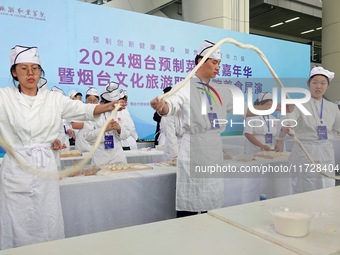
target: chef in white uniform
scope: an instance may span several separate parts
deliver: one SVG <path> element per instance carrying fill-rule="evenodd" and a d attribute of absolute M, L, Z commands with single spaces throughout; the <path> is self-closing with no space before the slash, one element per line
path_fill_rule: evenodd
<path fill-rule="evenodd" d="M 68 121 L 65 119 L 63 119 L 60 126 L 60 130 L 58 138 L 61 142 L 63 146 L 64 147 L 60 150 L 63 152 L 65 151 L 65 152 L 70 150 L 70 144 L 69 137 L 70 139 L 69 133 L 73 132 L 72 131 L 69 121 Z M 51 91 L 62 94 L 64 97 L 65 95 L 64 91 L 60 88 L 56 86 L 51 87 Z"/>
<path fill-rule="evenodd" d="M 75 145 L 75 142 L 78 130 L 79 130 L 78 126 L 81 125 L 81 122 L 79 122 L 71 120 L 72 121 L 68 121 L 67 124 L 70 128 L 67 129 L 67 133 L 69 136 L 69 142 L 71 146 Z M 78 100 L 82 101 L 82 93 L 74 90 L 71 90 L 69 93 L 69 97 L 73 100 Z"/>
<path fill-rule="evenodd" d="M 225 119 L 227 111 L 232 111 L 232 96 L 230 91 L 225 88 L 217 88 L 210 80 L 216 76 L 220 69 L 221 55 L 219 47 L 210 56 L 202 66 L 197 70 L 195 82 L 192 80 L 177 92 L 163 101 L 156 98 L 150 102 L 151 106 L 161 115 L 171 115 L 179 113 L 183 124 L 183 136 L 179 148 L 177 163 L 178 167 L 176 185 L 176 203 L 177 217 L 181 217 L 195 214 L 222 207 L 224 196 L 224 184 L 223 176 L 214 176 L 215 178 L 195 171 L 196 166 L 223 165 L 223 159 L 222 142 L 220 136 L 220 132 L 224 130 L 224 125 L 214 126 L 210 118 Z M 204 41 L 201 45 L 195 60 L 196 64 L 198 64 L 214 44 L 208 41 Z M 209 98 L 209 93 L 202 91 L 210 88 L 206 84 L 215 87 L 222 99 L 222 104 L 212 102 Z M 207 108 L 207 114 L 202 114 L 201 110 L 203 100 L 208 100 Z"/>
<path fill-rule="evenodd" d="M 89 125 L 87 121 L 85 122 L 71 122 L 72 126 L 77 128 L 75 143 L 75 149 L 84 152 L 88 152 L 92 149 L 92 145 L 85 139 L 84 134 L 85 130 L 91 128 L 86 126 L 88 125 Z M 86 91 L 85 102 L 87 104 L 98 104 L 99 102 L 99 95 L 98 91 L 95 87 L 91 87 Z M 86 127 L 84 128 L 85 125 Z"/>
<path fill-rule="evenodd" d="M 247 139 L 245 139 L 244 150 L 245 154 L 253 155 L 262 150 L 270 151 L 271 150 L 275 150 L 276 141 L 276 137 L 280 128 L 278 124 L 280 122 L 272 115 L 265 115 L 261 116 L 246 117 L 245 125 L 243 133 Z M 267 92 L 262 92 L 264 93 L 259 93 L 258 98 L 254 103 L 254 105 L 263 105 L 269 103 L 271 107 L 272 99 L 272 95 Z"/>
<path fill-rule="evenodd" d="M 160 140 L 164 139 L 164 142 L 158 144 L 163 145 L 164 159 L 164 160 L 173 164 L 177 164 L 178 150 L 180 142 L 181 139 L 183 135 L 181 126 L 181 122 L 180 118 L 176 115 L 163 116 L 161 119 L 160 126 L 160 137 L 159 135 Z M 173 87 L 168 87 L 162 90 L 165 93 L 171 90 L 172 88 Z"/>
<path fill-rule="evenodd" d="M 332 141 L 334 137 L 332 129 L 338 132 L 340 131 L 340 112 L 337 105 L 324 98 L 325 93 L 329 87 L 331 81 L 334 77 L 334 73 L 319 66 L 311 69 L 310 76 L 307 83 L 311 94 L 311 98 L 309 102 L 305 103 L 304 106 L 312 115 L 308 116 L 301 112 L 299 108 L 295 107 L 294 111 L 281 118 L 283 119 L 292 119 L 296 120 L 297 124 L 293 129 L 297 138 L 300 140 L 305 148 L 314 160 L 321 168 L 325 168 L 329 170 L 328 174 L 333 175 L 332 166 L 336 167 L 334 159 L 334 151 Z M 289 157 L 289 161 L 296 166 L 297 171 L 292 173 L 292 185 L 293 193 L 299 193 L 329 187 L 333 187 L 335 183 L 334 179 L 327 178 L 318 173 L 316 168 L 312 172 L 312 163 L 308 158 L 305 153 L 297 143 L 295 143 Z M 283 138 L 286 132 L 280 132 L 280 137 Z M 304 164 L 309 165 L 308 170 Z M 288 130 L 283 128 L 284 131 Z"/>
<path fill-rule="evenodd" d="M 18 82 L 17 86 L 0 89 L 0 136 L 12 149 L 17 157 L 26 164 L 43 172 L 57 173 L 57 166 L 55 157 L 52 151 L 52 146 L 58 135 L 62 119 L 77 119 L 81 120 L 94 119 L 94 115 L 114 109 L 114 103 L 99 106 L 93 105 L 85 105 L 79 101 L 75 101 L 58 93 L 53 92 L 43 87 L 47 82 L 42 76 L 44 75 L 37 47 L 16 46 L 10 50 L 10 70 L 14 83 Z M 47 178 L 37 174 L 32 174 L 18 164 L 8 152 L 4 157 L 0 169 L 0 249 L 4 249 L 64 238 L 64 225 L 60 201 L 59 184 L 57 179 Z"/>
<path fill-rule="evenodd" d="M 118 120 L 117 116 L 114 116 L 108 126 L 100 144 L 94 154 L 92 158 L 92 164 L 98 166 L 109 164 L 127 163 L 126 157 L 122 148 L 121 141 L 123 139 L 127 139 L 130 132 L 129 128 L 123 122 Z M 101 130 L 108 118 L 110 118 L 111 113 L 107 112 L 102 114 L 98 120 L 94 121 L 89 121 L 84 127 L 84 136 L 87 141 L 93 146 Z M 101 96 L 101 102 L 109 102 L 116 101 L 120 99 L 120 92 L 118 88 L 120 86 L 116 82 L 111 82 L 107 85 L 106 85 Z"/>
<path fill-rule="evenodd" d="M 80 92 L 74 91 L 76 90 L 71 90 L 69 93 L 69 97 L 74 100 L 78 100 L 82 101 L 82 93 Z"/>
<path fill-rule="evenodd" d="M 117 118 L 118 120 L 124 122 L 126 126 L 127 124 L 129 131 L 130 129 L 130 133 L 127 138 L 128 139 L 121 140 L 121 145 L 122 143 L 123 150 L 134 150 L 138 149 L 137 146 L 138 135 L 136 131 L 135 125 L 127 107 L 126 108 L 118 112 L 117 113 Z M 127 105 L 128 98 L 128 95 L 126 90 L 120 90 L 120 99 L 125 101 Z"/>

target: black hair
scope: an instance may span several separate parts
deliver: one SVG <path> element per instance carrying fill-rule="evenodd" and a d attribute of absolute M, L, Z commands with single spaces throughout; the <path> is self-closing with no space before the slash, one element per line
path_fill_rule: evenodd
<path fill-rule="evenodd" d="M 272 99 L 267 99 L 260 101 L 257 99 L 254 103 L 254 105 L 263 105 L 270 101 L 272 101 Z"/>
<path fill-rule="evenodd" d="M 308 85 L 310 83 L 313 77 L 317 75 L 321 75 L 325 77 L 327 80 L 329 86 L 330 82 L 329 79 L 326 75 L 320 74 L 316 74 L 312 76 L 308 79 Z"/>
<path fill-rule="evenodd" d="M 85 98 L 86 99 L 90 96 L 92 95 L 86 95 Z M 98 100 L 99 100 L 99 96 L 94 95 Z"/>
<path fill-rule="evenodd" d="M 164 94 L 165 93 L 166 93 L 172 89 L 172 88 L 173 87 L 169 86 L 163 89 Z"/>
<path fill-rule="evenodd" d="M 198 65 L 198 60 L 204 57 L 200 55 L 196 55 L 195 60 L 195 65 Z M 206 62 L 211 58 L 207 58 L 205 62 Z"/>

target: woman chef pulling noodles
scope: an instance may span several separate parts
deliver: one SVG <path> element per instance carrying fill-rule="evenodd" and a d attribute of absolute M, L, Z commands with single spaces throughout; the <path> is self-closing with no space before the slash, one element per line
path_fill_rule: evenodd
<path fill-rule="evenodd" d="M 43 87 L 46 82 L 41 64 L 37 47 L 16 46 L 10 50 L 10 70 L 14 84 L 19 83 L 14 87 L 0 89 L 0 135 L 14 152 L 15 156 L 32 168 L 41 169 L 41 172 L 57 172 L 56 160 L 51 147 L 59 134 L 59 129 L 62 119 L 83 120 L 94 120 L 96 115 L 113 110 L 115 102 L 102 105 L 84 104 L 77 100 L 73 100 L 59 93 L 53 92 Z M 59 192 L 58 180 L 37 175 L 33 175 L 17 164 L 13 157 L 7 153 L 4 158 L 0 170 L 0 249 L 4 249 L 64 238 L 64 227 Z M 124 102 L 120 103 L 125 106 Z"/>
<path fill-rule="evenodd" d="M 327 172 L 334 177 L 335 169 L 340 166 L 335 165 L 334 152 L 332 140 L 334 139 L 333 130 L 340 132 L 340 112 L 337 105 L 325 99 L 324 95 L 328 89 L 331 81 L 334 77 L 334 73 L 327 70 L 320 66 L 311 69 L 309 78 L 307 82 L 311 95 L 311 99 L 303 106 L 311 113 L 310 117 L 304 114 L 297 107 L 281 119 L 291 119 L 295 120 L 297 124 L 293 130 L 303 146 L 314 160 L 317 165 L 311 165 L 313 164 L 299 145 L 295 142 L 289 157 L 289 161 L 295 165 L 296 169 L 292 174 L 292 187 L 293 193 L 299 193 L 324 188 L 331 187 L 335 185 L 334 179 L 324 177 L 320 174 L 320 170 Z M 279 137 L 283 138 L 288 131 L 290 131 L 283 127 Z"/>

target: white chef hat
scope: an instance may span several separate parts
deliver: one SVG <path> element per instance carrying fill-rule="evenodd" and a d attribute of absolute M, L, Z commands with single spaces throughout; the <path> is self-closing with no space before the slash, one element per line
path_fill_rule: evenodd
<path fill-rule="evenodd" d="M 74 98 L 77 93 L 75 90 L 71 90 L 69 93 L 69 96 L 72 100 Z"/>
<path fill-rule="evenodd" d="M 208 52 L 215 44 L 207 40 L 204 40 L 201 44 L 200 48 L 197 53 L 197 56 L 201 56 L 204 57 Z M 220 47 L 219 46 L 216 50 L 211 53 L 209 57 L 215 59 L 220 60 L 222 58 L 221 51 Z"/>
<path fill-rule="evenodd" d="M 119 84 L 115 82 L 110 82 L 110 83 L 106 85 L 101 95 L 101 97 L 108 101 L 120 100 L 120 95 Z"/>
<path fill-rule="evenodd" d="M 87 90 L 86 95 L 100 96 L 98 95 L 98 91 L 95 87 L 91 87 Z"/>
<path fill-rule="evenodd" d="M 327 70 L 320 66 L 315 66 L 317 67 L 313 67 L 310 72 L 310 77 L 312 77 L 316 75 L 322 75 L 328 78 L 329 79 L 329 83 L 334 77 L 335 73 Z"/>
<path fill-rule="evenodd" d="M 258 97 L 258 101 L 260 102 L 266 100 L 272 100 L 272 94 L 267 92 L 262 92 L 264 93 L 259 93 Z"/>
<path fill-rule="evenodd" d="M 10 64 L 11 68 L 14 64 L 23 63 L 32 63 L 36 64 L 41 65 L 38 49 L 37 47 L 33 47 L 19 46 L 17 45 L 10 50 Z"/>
<path fill-rule="evenodd" d="M 123 89 L 122 88 L 119 92 L 120 94 L 120 98 L 122 98 L 126 96 L 127 98 L 127 91 Z"/>
<path fill-rule="evenodd" d="M 57 92 L 62 94 L 65 95 L 64 91 L 60 88 L 56 86 L 53 86 L 51 89 L 51 91 Z"/>

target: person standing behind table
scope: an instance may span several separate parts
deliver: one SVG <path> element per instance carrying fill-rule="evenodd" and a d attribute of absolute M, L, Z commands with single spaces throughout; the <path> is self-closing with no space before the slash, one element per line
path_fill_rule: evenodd
<path fill-rule="evenodd" d="M 78 100 L 82 101 L 82 96 L 83 96 L 81 92 L 78 92 L 74 90 L 71 90 L 69 93 L 69 97 L 73 100 Z"/>
<path fill-rule="evenodd" d="M 115 121 L 116 117 L 115 115 L 107 127 L 104 135 L 100 144 L 94 154 L 92 158 L 91 164 L 98 166 L 108 164 L 127 163 L 126 157 L 123 151 L 122 146 L 120 141 L 127 138 L 130 133 L 130 131 L 127 126 L 122 122 Z M 88 122 L 86 126 L 84 126 L 84 136 L 87 141 L 93 146 L 104 124 L 110 116 L 110 113 L 102 113 L 101 118 L 96 121 Z M 101 96 L 101 103 L 105 103 L 120 100 L 120 95 L 119 86 L 116 82 L 111 82 L 107 85 L 106 85 Z"/>
<path fill-rule="evenodd" d="M 160 128 L 161 116 L 156 112 L 158 111 L 155 111 L 153 116 L 153 120 L 157 123 L 156 126 L 155 136 L 154 139 L 155 139 L 154 141 L 154 145 L 155 147 L 160 144 L 159 143 L 158 141 L 160 134 Z"/>
<path fill-rule="evenodd" d="M 70 137 L 69 140 L 70 145 L 74 146 L 75 144 L 76 134 L 78 130 L 76 127 L 78 126 L 78 123 L 73 121 L 70 121 L 69 124 L 72 128 L 67 130 Z M 80 92 L 74 91 L 76 90 L 71 90 L 69 93 L 69 97 L 73 100 L 78 100 L 82 101 L 82 93 Z"/>
<path fill-rule="evenodd" d="M 334 73 L 319 66 L 311 69 L 309 78 L 307 84 L 311 94 L 311 99 L 302 105 L 312 114 L 309 116 L 305 115 L 299 108 L 295 107 L 293 111 L 285 116 L 282 116 L 281 119 L 292 119 L 296 121 L 297 125 L 292 128 L 296 136 L 301 142 L 316 164 L 320 164 L 321 169 L 330 167 L 328 174 L 333 176 L 332 166 L 335 167 L 334 151 L 332 141 L 334 137 L 332 130 L 340 132 L 340 112 L 337 105 L 325 99 L 324 95 L 328 89 L 331 81 L 334 77 Z M 318 173 L 315 167 L 315 171 L 311 171 L 312 167 L 312 163 L 298 144 L 294 142 L 289 158 L 289 162 L 296 166 L 297 171 L 292 173 L 292 187 L 293 193 L 300 193 L 328 187 L 332 187 L 336 184 L 334 179 L 327 178 Z M 282 127 L 279 138 L 283 138 L 289 129 Z"/>
<path fill-rule="evenodd" d="M 123 150 L 137 150 L 137 144 L 138 136 L 134 123 L 130 114 L 127 107 L 123 110 L 118 112 L 117 115 L 117 119 L 120 121 L 124 121 L 125 123 L 128 127 L 130 131 L 130 133 L 127 139 L 121 140 L 121 142 Z M 126 105 L 129 103 L 127 103 L 128 99 L 128 95 L 126 90 L 120 90 L 120 99 L 125 101 Z"/>
<path fill-rule="evenodd" d="M 95 119 L 94 115 L 113 110 L 115 102 L 104 105 L 86 105 L 78 101 L 74 101 L 58 93 L 53 92 L 43 87 L 47 82 L 43 77 L 44 75 L 37 47 L 16 46 L 10 50 L 10 72 L 13 78 L 14 87 L 0 88 L 0 136 L 12 149 L 17 157 L 26 164 L 41 171 L 53 174 L 58 174 L 56 160 L 52 151 L 52 146 L 57 147 L 56 143 L 62 119 L 68 119 L 91 120 Z M 64 238 L 64 226 L 60 198 L 59 183 L 58 179 L 47 178 L 32 174 L 17 164 L 13 157 L 7 153 L 4 157 L 0 169 L 0 249 L 5 249 Z M 121 103 L 124 108 L 124 102 Z"/>
<path fill-rule="evenodd" d="M 178 149 L 181 137 L 182 137 L 181 127 L 180 120 L 177 115 L 172 115 L 170 116 L 164 116 L 161 118 L 160 129 L 160 137 L 163 137 L 164 141 L 163 146 L 164 157 L 165 161 L 170 162 L 174 164 L 176 164 L 177 159 L 178 155 Z M 171 87 L 168 87 L 163 90 L 165 94 L 166 93 L 171 90 Z"/>
<path fill-rule="evenodd" d="M 157 122 L 155 134 L 155 139 L 154 146 L 156 147 L 158 145 L 163 145 L 164 143 L 164 139 L 160 138 L 161 134 L 161 132 L 160 125 L 162 116 L 157 113 L 159 112 L 155 111 L 153 118 L 153 120 Z M 167 87 L 163 89 L 163 93 L 166 93 L 171 90 L 171 87 Z M 160 142 L 161 140 L 161 144 Z"/>
<path fill-rule="evenodd" d="M 155 148 L 158 144 L 160 146 L 164 146 L 165 142 L 165 135 L 163 131 L 162 133 L 162 128 L 161 124 L 162 120 L 162 116 L 159 115 L 156 110 L 153 120 L 154 119 L 155 121 L 159 120 L 159 122 L 157 122 L 156 134 L 155 139 L 157 139 L 157 144 L 155 144 Z M 163 91 L 164 94 L 171 90 L 171 87 L 166 87 Z M 155 117 L 156 114 L 159 117 Z"/>
<path fill-rule="evenodd" d="M 60 152 L 67 151 L 71 150 L 70 149 L 70 145 L 68 131 L 70 128 L 70 126 L 68 126 L 68 122 L 64 119 L 63 118 L 60 126 L 59 133 L 57 140 L 59 140 L 61 145 L 59 149 L 54 149 L 53 151 L 55 155 L 58 168 L 59 171 L 61 169 Z M 66 96 L 65 95 L 64 91 L 60 88 L 56 86 L 51 87 L 51 91 L 58 93 L 59 93 L 64 96 Z"/>
<path fill-rule="evenodd" d="M 80 122 L 76 121 L 78 122 L 72 122 L 72 127 L 78 130 L 76 134 L 75 145 L 75 149 L 84 152 L 89 152 L 92 148 L 91 144 L 85 139 L 84 134 L 84 132 L 90 127 L 83 127 L 89 125 L 88 122 Z M 95 104 L 95 105 L 99 103 L 99 97 L 98 90 L 94 87 L 90 87 L 86 92 L 85 103 L 88 104 Z"/>
<path fill-rule="evenodd" d="M 70 143 L 69 138 L 70 138 L 69 134 L 72 133 L 71 126 L 70 126 L 68 121 L 64 119 L 63 119 L 61 124 L 60 126 L 60 130 L 58 138 L 61 142 L 63 147 L 62 151 L 69 151 L 70 149 Z M 51 91 L 59 93 L 65 96 L 65 95 L 64 91 L 60 88 L 56 86 L 51 87 Z"/>
<path fill-rule="evenodd" d="M 246 124 L 244 128 L 244 134 L 247 139 L 245 140 L 244 149 L 245 154 L 253 155 L 262 150 L 269 151 L 275 150 L 276 141 L 276 137 L 279 129 L 277 119 L 272 115 L 265 115 L 259 116 L 247 117 L 245 122 Z M 254 103 L 254 105 L 261 105 L 268 104 L 272 105 L 272 96 L 269 92 L 259 93 L 258 98 Z"/>
<path fill-rule="evenodd" d="M 222 148 L 222 142 L 220 137 L 220 133 L 224 129 L 214 128 L 211 123 L 208 116 L 213 115 L 223 120 L 226 116 L 226 112 L 232 109 L 232 99 L 230 91 L 225 89 L 219 93 L 222 97 L 223 105 L 215 104 L 210 106 L 208 115 L 201 115 L 202 101 L 209 95 L 200 90 L 205 88 L 204 85 L 190 81 L 186 85 L 174 94 L 164 100 L 154 99 L 149 104 L 161 115 L 173 115 L 179 112 L 181 120 L 183 124 L 183 137 L 180 144 L 177 162 L 178 169 L 176 177 L 176 203 L 177 217 L 182 217 L 191 215 L 222 207 L 224 196 L 224 182 L 223 178 L 216 178 L 200 176 L 192 176 L 193 172 L 192 166 L 212 165 L 221 164 L 223 159 Z M 210 55 L 210 56 L 200 68 L 196 71 L 196 77 L 202 82 L 211 86 L 216 86 L 209 81 L 216 76 L 220 68 L 221 56 L 220 47 Z M 196 65 L 200 62 L 214 44 L 208 41 L 204 41 L 201 45 L 195 60 Z"/>

